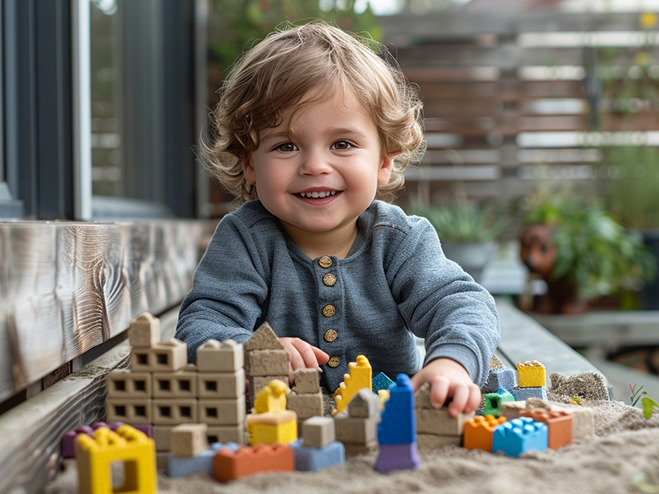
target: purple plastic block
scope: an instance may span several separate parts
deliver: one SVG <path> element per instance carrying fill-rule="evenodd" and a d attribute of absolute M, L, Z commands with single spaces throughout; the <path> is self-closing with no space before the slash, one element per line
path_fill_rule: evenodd
<path fill-rule="evenodd" d="M 116 430 L 116 426 L 114 429 L 113 427 L 104 422 L 98 421 L 92 423 L 91 426 L 92 429 L 95 430 L 102 427 L 109 428 L 113 429 L 111 430 Z"/>
<path fill-rule="evenodd" d="M 396 383 L 389 388 L 390 396 L 389 400 L 385 404 L 385 408 L 381 415 L 381 422 L 377 425 L 378 433 L 378 440 L 379 444 L 408 444 L 416 441 L 416 420 L 414 395 L 412 385 L 409 377 L 405 374 L 399 374 L 396 379 Z"/>
<path fill-rule="evenodd" d="M 61 456 L 64 458 L 75 458 L 75 450 L 74 446 L 75 438 L 78 434 L 83 433 L 92 436 L 95 429 L 87 425 L 83 425 L 68 431 L 63 435 L 61 442 Z"/>
<path fill-rule="evenodd" d="M 334 441 L 323 447 L 319 448 L 304 446 L 302 438 L 290 443 L 290 446 L 294 450 L 295 461 L 295 469 L 299 471 L 316 471 L 336 465 L 345 463 L 345 446 L 340 441 Z"/>
<path fill-rule="evenodd" d="M 406 444 L 390 444 L 380 445 L 379 453 L 375 465 L 376 470 L 382 473 L 387 473 L 393 470 L 410 469 L 417 469 L 420 463 L 417 448 L 417 442 Z"/>
<path fill-rule="evenodd" d="M 144 433 L 147 437 L 152 438 L 153 438 L 153 425 L 149 423 L 144 423 L 142 424 L 128 424 L 132 427 Z"/>

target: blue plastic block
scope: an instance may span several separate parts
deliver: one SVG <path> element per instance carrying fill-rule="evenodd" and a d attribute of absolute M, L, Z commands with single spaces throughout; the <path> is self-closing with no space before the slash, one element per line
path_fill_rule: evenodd
<path fill-rule="evenodd" d="M 493 431 L 493 436 L 492 451 L 495 453 L 500 451 L 509 456 L 517 457 L 521 454 L 531 450 L 542 451 L 548 449 L 548 428 L 546 424 L 540 422 L 536 422 L 529 417 L 521 417 L 503 423 Z"/>
<path fill-rule="evenodd" d="M 502 408 L 502 403 L 515 401 L 514 396 L 508 391 L 504 389 L 500 389 L 493 393 L 488 393 L 483 396 L 484 400 L 483 415 L 492 415 L 498 418 L 501 414 Z"/>
<path fill-rule="evenodd" d="M 380 446 L 379 453 L 375 465 L 375 469 L 381 473 L 387 473 L 392 470 L 411 469 L 417 469 L 420 463 L 417 448 L 416 442 L 408 444 L 391 445 L 389 444 Z"/>
<path fill-rule="evenodd" d="M 302 438 L 288 444 L 293 449 L 295 458 L 295 470 L 302 471 L 316 471 L 336 465 L 345 464 L 345 448 L 344 444 L 338 441 L 334 441 L 323 447 L 319 448 L 304 446 Z"/>
<path fill-rule="evenodd" d="M 500 389 L 505 389 L 511 392 L 515 385 L 515 373 L 512 368 L 501 367 L 489 370 L 488 379 L 481 389 L 482 394 L 495 392 Z"/>
<path fill-rule="evenodd" d="M 548 398 L 546 385 L 541 387 L 514 388 L 512 391 L 516 401 L 524 401 L 530 398 L 539 398 L 545 400 Z"/>
<path fill-rule="evenodd" d="M 390 396 L 381 415 L 381 420 L 378 426 L 378 440 L 379 444 L 408 444 L 416 441 L 416 421 L 414 395 L 412 385 L 409 377 L 405 374 L 399 374 L 395 383 L 389 389 Z"/>
<path fill-rule="evenodd" d="M 376 394 L 381 390 L 389 389 L 390 386 L 394 384 L 394 381 L 390 379 L 387 375 L 381 372 L 372 379 L 372 391 Z"/>
<path fill-rule="evenodd" d="M 216 452 L 223 448 L 229 448 L 235 452 L 240 446 L 236 443 L 213 443 L 210 448 L 197 455 L 192 457 L 175 455 L 168 453 L 168 463 L 167 472 L 168 476 L 173 478 L 180 477 L 185 477 L 197 472 L 205 472 L 212 476 L 213 472 L 213 458 Z"/>

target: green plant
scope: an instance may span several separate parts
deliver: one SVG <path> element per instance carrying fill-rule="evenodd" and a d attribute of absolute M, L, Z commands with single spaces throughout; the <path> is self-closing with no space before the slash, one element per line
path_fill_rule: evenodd
<path fill-rule="evenodd" d="M 638 290 L 644 280 L 649 280 L 656 271 L 655 261 L 639 237 L 628 232 L 597 204 L 587 204 L 574 200 L 566 200 L 560 196 L 548 197 L 545 202 L 536 203 L 533 209 L 527 212 L 525 224 L 545 223 L 552 227 L 552 240 L 556 249 L 555 263 L 551 274 L 554 279 L 566 278 L 574 283 L 581 297 L 589 299 L 604 295 L 617 294 L 632 290 Z"/>
<path fill-rule="evenodd" d="M 493 240 L 499 236 L 506 226 L 506 221 L 497 217 L 494 208 L 480 205 L 471 205 L 460 202 L 451 203 L 444 206 L 436 205 L 428 206 L 416 200 L 407 209 L 408 213 L 426 217 L 436 230 L 442 241 L 469 243 L 487 242 Z"/>
<path fill-rule="evenodd" d="M 652 416 L 654 412 L 654 407 L 659 407 L 659 403 L 652 399 L 648 397 L 644 397 L 642 400 L 643 414 L 645 418 L 649 420 Z"/>
<path fill-rule="evenodd" d="M 647 395 L 647 391 L 642 391 L 644 387 L 645 386 L 641 386 L 637 388 L 637 385 L 633 385 L 629 385 L 631 391 L 630 402 L 632 406 L 636 406 L 638 402 L 642 397 Z"/>

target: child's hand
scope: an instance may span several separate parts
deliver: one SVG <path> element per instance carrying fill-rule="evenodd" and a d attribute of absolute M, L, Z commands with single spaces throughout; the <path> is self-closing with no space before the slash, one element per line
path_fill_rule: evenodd
<path fill-rule="evenodd" d="M 320 365 L 326 364 L 329 360 L 329 355 L 315 346 L 313 346 L 299 338 L 284 337 L 278 338 L 291 357 L 289 369 L 289 385 L 293 384 L 294 380 L 294 373 L 296 369 L 303 368 L 312 368 L 320 370 Z"/>
<path fill-rule="evenodd" d="M 411 378 L 414 390 L 418 389 L 423 383 L 427 382 L 431 384 L 430 400 L 433 407 L 438 408 L 442 406 L 448 398 L 453 398 L 448 407 L 448 411 L 451 416 L 457 417 L 459 413 L 471 413 L 480 405 L 481 397 L 480 389 L 471 379 L 465 368 L 454 360 L 446 358 L 438 358 L 430 362 L 419 372 Z"/>

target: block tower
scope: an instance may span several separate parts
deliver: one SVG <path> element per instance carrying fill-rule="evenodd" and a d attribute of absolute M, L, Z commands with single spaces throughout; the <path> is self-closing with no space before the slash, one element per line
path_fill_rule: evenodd
<path fill-rule="evenodd" d="M 323 416 L 323 399 L 320 387 L 318 372 L 314 369 L 303 368 L 295 370 L 295 383 L 293 388 L 286 398 L 286 408 L 295 412 L 300 425 L 306 419 L 316 416 Z"/>
<path fill-rule="evenodd" d="M 247 431 L 250 445 L 255 446 L 261 444 L 272 445 L 278 443 L 289 444 L 297 439 L 297 417 L 294 411 L 286 410 L 286 396 L 290 391 L 287 385 L 279 379 L 273 379 L 267 386 L 260 390 L 255 399 L 252 413 L 247 416 Z"/>
<path fill-rule="evenodd" d="M 187 363 L 187 345 L 176 338 L 159 344 L 159 320 L 145 312 L 133 320 L 128 329 L 129 340 L 132 346 L 130 369 L 118 369 L 109 373 L 106 380 L 107 398 L 106 414 L 108 422 L 122 422 L 132 424 L 153 424 L 153 432 L 158 451 L 169 451 L 171 430 L 178 424 L 204 423 L 208 425 L 208 438 L 210 442 L 229 442 L 244 443 L 245 407 L 245 382 L 242 346 L 231 341 L 223 343 L 211 340 L 200 347 L 197 356 L 202 368 Z"/>
<path fill-rule="evenodd" d="M 430 398 L 430 383 L 425 383 L 414 393 L 417 434 L 417 440 L 420 444 L 430 446 L 437 446 L 450 445 L 461 446 L 465 423 L 474 416 L 474 413 L 467 414 L 461 413 L 456 417 L 449 416 L 448 407 L 435 408 L 431 405 Z"/>
<path fill-rule="evenodd" d="M 347 409 L 335 415 L 334 419 L 336 439 L 344 444 L 346 454 L 350 456 L 366 453 L 377 449 L 377 427 L 380 420 L 380 398 L 367 388 L 361 388 L 349 403 Z"/>
<path fill-rule="evenodd" d="M 545 400 L 547 399 L 546 377 L 546 371 L 543 364 L 535 360 L 520 362 L 516 364 L 518 375 L 518 386 L 511 391 L 516 401 L 523 401 L 529 398 L 539 398 Z"/>
<path fill-rule="evenodd" d="M 399 374 L 396 379 L 396 383 L 390 387 L 390 398 L 385 404 L 385 408 L 381 417 L 381 421 L 378 425 L 378 441 L 380 448 L 375 467 L 380 473 L 387 473 L 392 470 L 403 469 L 416 469 L 419 465 L 419 459 L 417 450 L 415 409 L 413 388 L 409 377 L 405 374 Z"/>
<path fill-rule="evenodd" d="M 250 403 L 254 403 L 254 397 L 274 379 L 279 380 L 287 384 L 290 364 L 290 356 L 281 343 L 269 324 L 265 322 L 258 328 L 244 345 L 245 370 L 249 381 L 249 391 Z"/>

